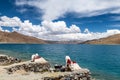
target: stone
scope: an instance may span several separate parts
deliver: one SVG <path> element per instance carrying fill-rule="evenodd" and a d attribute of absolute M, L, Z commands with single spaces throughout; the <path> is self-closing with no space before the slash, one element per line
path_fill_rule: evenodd
<path fill-rule="evenodd" d="M 48 63 L 43 63 L 29 62 L 24 62 L 22 63 L 14 64 L 10 66 L 8 66 L 4 69 L 6 69 L 8 73 L 12 73 L 18 70 L 23 70 L 27 72 L 42 72 L 51 71 L 49 70 L 50 68 L 50 64 Z"/>
<path fill-rule="evenodd" d="M 18 63 L 22 61 L 20 59 L 9 56 L 5 55 L 0 55 L 0 66 L 9 65 L 14 63 Z"/>

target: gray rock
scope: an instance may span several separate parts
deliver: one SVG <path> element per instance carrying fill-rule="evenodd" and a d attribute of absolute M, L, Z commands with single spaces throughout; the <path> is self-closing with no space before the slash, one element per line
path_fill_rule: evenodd
<path fill-rule="evenodd" d="M 43 64 L 39 63 L 33 63 L 35 62 L 27 63 L 27 62 L 23 64 L 13 65 L 15 66 L 11 66 L 4 68 L 6 69 L 8 73 L 12 73 L 18 70 L 25 70 L 27 72 L 42 72 L 51 71 L 49 70 L 50 68 L 50 64 L 48 63 L 43 63 L 45 64 L 41 63 Z"/>
<path fill-rule="evenodd" d="M 22 61 L 20 59 L 9 56 L 5 55 L 0 55 L 0 66 L 5 65 L 9 65 L 14 63 L 18 63 Z"/>

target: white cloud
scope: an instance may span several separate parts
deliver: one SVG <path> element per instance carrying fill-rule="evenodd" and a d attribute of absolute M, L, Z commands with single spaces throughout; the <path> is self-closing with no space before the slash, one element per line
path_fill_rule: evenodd
<path fill-rule="evenodd" d="M 79 27 L 78 27 L 75 25 L 70 26 L 70 28 L 67 27 L 65 22 L 63 21 L 54 22 L 48 21 L 43 21 L 42 24 L 43 28 L 44 26 L 46 30 L 53 34 L 61 34 L 74 33 L 79 33 L 80 31 Z"/>
<path fill-rule="evenodd" d="M 15 27 L 16 27 L 20 25 L 21 24 L 21 20 L 17 17 L 10 18 L 6 16 L 2 16 L 1 18 L 0 16 L 0 26 Z"/>
<path fill-rule="evenodd" d="M 19 6 L 27 5 L 36 7 L 41 14 L 42 11 L 43 15 L 42 17 L 44 21 L 45 20 L 53 20 L 58 19 L 58 18 L 63 16 L 67 13 L 69 12 L 73 12 L 78 13 L 78 16 L 83 17 L 87 17 L 99 15 L 109 13 L 115 13 L 119 14 L 120 12 L 120 3 L 119 5 L 120 0 L 16 0 L 16 5 Z"/>
<path fill-rule="evenodd" d="M 87 27 L 84 31 L 84 33 L 90 33 L 90 32 Z"/>
<path fill-rule="evenodd" d="M 31 36 L 46 40 L 59 41 L 64 41 L 75 40 L 84 41 L 89 40 L 102 38 L 112 35 L 120 33 L 120 30 L 116 29 L 112 30 L 107 30 L 106 32 L 100 33 L 97 32 L 97 33 L 90 32 L 88 29 L 85 29 L 84 33 L 82 33 L 79 27 L 75 25 L 69 26 L 71 27 L 66 26 L 66 23 L 63 21 L 51 22 L 53 21 L 44 21 L 39 25 L 34 25 L 28 20 L 23 21 L 23 22 L 17 17 L 10 18 L 6 16 L 2 16 L 4 17 L 0 17 L 0 29 L 1 31 L 10 32 L 7 30 L 3 30 L 1 26 L 5 26 L 12 27 L 14 32 L 15 31 L 16 31 L 22 34 Z M 19 28 L 17 29 L 14 27 L 18 26 Z"/>
<path fill-rule="evenodd" d="M 8 30 L 4 30 L 4 32 L 11 32 Z"/>

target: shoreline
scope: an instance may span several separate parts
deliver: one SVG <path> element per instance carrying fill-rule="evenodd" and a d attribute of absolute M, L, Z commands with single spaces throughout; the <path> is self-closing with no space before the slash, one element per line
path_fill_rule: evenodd
<path fill-rule="evenodd" d="M 84 68 L 82 72 L 82 69 L 79 73 L 79 71 L 75 72 L 76 71 L 72 72 L 71 72 L 66 71 L 68 72 L 64 71 L 66 72 L 57 71 L 59 72 L 55 71 L 56 72 L 51 71 L 51 66 L 50 68 L 49 62 L 38 63 L 29 61 L 23 61 L 25 62 L 13 63 L 14 64 L 0 66 L 0 78 L 3 80 L 8 80 L 9 77 L 9 80 L 14 80 L 12 79 L 17 80 L 24 80 L 28 79 L 35 80 L 52 80 L 50 79 L 57 80 L 65 80 L 65 78 L 71 78 L 69 77 L 75 78 L 76 75 L 78 79 L 79 75 L 81 78 L 81 80 L 82 80 L 83 77 L 84 79 L 85 80 L 91 80 L 93 79 L 88 79 L 86 78 L 90 78 L 90 74 L 86 73 L 88 72 L 83 72 L 85 71 Z M 0 55 L 1 56 L 8 56 L 6 55 Z M 13 73 L 8 72 L 10 71 Z M 60 78 L 62 79 L 57 79 Z"/>
<path fill-rule="evenodd" d="M 27 45 L 99 45 L 97 46 L 101 45 L 112 46 L 117 46 L 115 45 L 119 46 L 120 44 L 90 44 L 84 43 L 86 44 L 80 43 L 76 44 L 72 43 L 67 44 L 57 43 L 53 44 L 55 43 L 50 44 L 52 43 L 44 43 L 46 44 L 42 43 L 6 43 L 0 42 L 0 46 L 2 44 L 8 45 L 6 44 L 14 45 L 14 44 Z"/>
<path fill-rule="evenodd" d="M 1 54 L 5 54 L 7 55 L 16 57 L 25 61 L 30 60 L 31 56 L 34 53 L 32 52 L 37 52 L 42 56 L 48 61 L 52 64 L 50 65 L 60 64 L 64 65 L 65 63 L 64 56 L 66 55 L 70 55 L 71 59 L 72 58 L 79 63 L 81 67 L 90 69 L 91 72 L 93 77 L 97 79 L 103 80 L 118 80 L 120 79 L 119 74 L 119 67 L 116 66 L 120 66 L 119 65 L 118 61 L 113 61 L 117 59 L 118 60 L 120 59 L 119 56 L 119 50 L 120 46 L 107 46 L 85 45 L 58 45 L 26 45 L 11 45 L 7 44 L 9 45 L 1 45 Z M 109 62 L 105 60 L 108 60 L 109 58 L 110 62 Z M 106 65 L 106 63 L 111 63 L 113 64 L 108 64 Z M 109 56 L 115 56 L 113 57 L 107 57 Z M 109 71 L 109 68 L 113 68 L 111 69 Z M 79 54 L 81 55 L 76 55 Z M 93 61 L 88 61 L 91 60 Z M 98 63 L 101 62 L 103 63 Z M 92 53 L 91 51 L 92 49 Z M 102 58 L 103 56 L 103 60 Z M 104 64 L 105 66 L 103 66 Z M 96 56 L 97 55 L 99 56 Z M 107 66 L 109 67 L 106 67 Z M 116 74 L 113 74 L 114 73 Z"/>

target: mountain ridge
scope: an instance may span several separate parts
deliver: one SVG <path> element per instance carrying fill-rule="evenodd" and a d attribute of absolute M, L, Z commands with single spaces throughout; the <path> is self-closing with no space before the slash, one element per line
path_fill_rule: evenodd
<path fill-rule="evenodd" d="M 17 32 L 6 32 L 0 31 L 0 43 L 18 43 L 23 44 L 21 43 L 25 44 L 23 43 L 34 44 L 120 44 L 120 34 L 113 35 L 105 38 L 96 39 L 83 42 L 82 42 L 79 40 L 75 41 L 77 40 L 71 41 L 52 41 L 39 39 L 31 36 L 27 36 L 23 34 L 21 34 Z"/>
<path fill-rule="evenodd" d="M 24 35 L 17 32 L 6 32 L 0 31 L 0 43 L 33 43 L 46 44 L 47 42 L 41 39 L 40 39 L 33 37 Z"/>
<path fill-rule="evenodd" d="M 116 35 L 112 35 L 108 37 L 104 38 L 97 39 L 86 41 L 79 44 L 120 44 L 120 34 L 114 34 Z"/>

